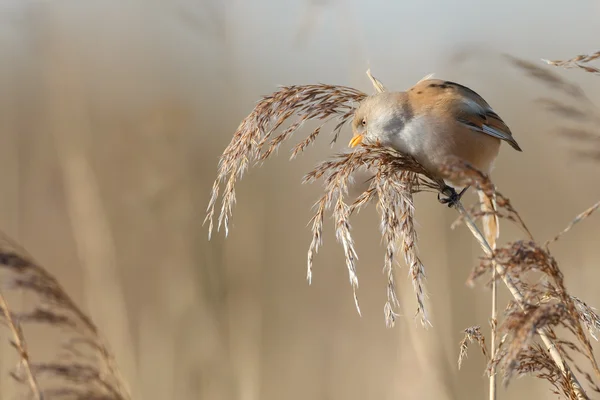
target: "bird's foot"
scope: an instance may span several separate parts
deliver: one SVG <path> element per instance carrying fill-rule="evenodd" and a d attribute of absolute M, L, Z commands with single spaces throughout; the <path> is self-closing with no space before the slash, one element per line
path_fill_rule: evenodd
<path fill-rule="evenodd" d="M 469 186 L 462 189 L 460 193 L 457 193 L 455 189 L 449 186 L 445 186 L 441 193 L 438 193 L 438 201 L 443 204 L 447 204 L 449 208 L 455 207 L 460 201 L 463 195 L 469 187 Z M 444 195 L 445 197 L 440 196 Z"/>

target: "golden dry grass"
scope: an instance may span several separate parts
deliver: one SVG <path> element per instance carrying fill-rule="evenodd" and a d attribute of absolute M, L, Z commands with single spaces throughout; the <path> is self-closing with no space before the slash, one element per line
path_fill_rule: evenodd
<path fill-rule="evenodd" d="M 270 91 L 274 82 L 256 84 L 249 90 L 218 82 L 211 68 L 197 72 L 211 83 L 176 89 L 196 91 L 196 103 L 157 89 L 156 81 L 173 85 L 170 75 L 156 67 L 162 60 L 147 57 L 143 43 L 169 40 L 136 27 L 154 22 L 124 2 L 104 25 L 115 31 L 111 49 L 130 42 L 133 61 L 117 51 L 104 56 L 94 70 L 82 48 L 102 53 L 102 37 L 84 41 L 89 32 L 82 22 L 76 35 L 64 28 L 75 21 L 65 16 L 33 12 L 24 16 L 33 26 L 26 51 L 39 56 L 17 75 L 3 74 L 3 115 L 1 227 L 33 251 L 42 262 L 15 269 L 14 262 L 32 259 L 19 247 L 2 248 L 4 283 L 18 279 L 21 269 L 41 279 L 85 314 L 59 307 L 46 314 L 32 312 L 48 300 L 35 291 L 2 286 L 6 327 L 1 356 L 0 397 L 18 398 L 30 388 L 71 387 L 85 398 L 128 396 L 123 380 L 130 384 L 133 398 L 155 399 L 388 398 L 479 398 L 487 384 L 480 378 L 485 359 L 474 353 L 456 373 L 457 346 L 465 326 L 479 324 L 485 334 L 488 311 L 486 284 L 473 291 L 464 288 L 466 269 L 480 253 L 466 229 L 450 232 L 447 228 L 456 216 L 439 206 L 428 192 L 410 198 L 414 208 L 399 212 L 403 220 L 388 212 L 377 217 L 373 205 L 385 208 L 393 189 L 381 175 L 376 180 L 349 182 L 345 203 L 351 209 L 352 237 L 361 259 L 356 265 L 363 316 L 357 319 L 344 276 L 343 257 L 327 241 L 335 235 L 324 216 L 323 231 L 304 229 L 311 202 L 322 195 L 314 185 L 300 187 L 294 179 L 311 168 L 306 164 L 331 157 L 324 141 L 318 141 L 294 168 L 276 159 L 253 173 L 239 187 L 240 201 L 228 240 L 215 236 L 208 244 L 201 223 L 218 155 L 258 91 Z M 579 323 L 593 338 L 600 324 L 595 310 L 573 295 L 583 293 L 592 306 L 598 302 L 590 283 L 595 282 L 594 223 L 582 224 L 551 247 L 511 238 L 511 251 L 541 252 L 544 264 L 559 259 L 579 321 L 560 305 L 563 294 L 550 287 L 529 287 L 543 273 L 523 264 L 523 291 L 540 294 L 529 300 L 540 310 L 530 319 L 513 304 L 509 315 L 525 339 L 532 334 L 531 323 L 566 323 L 577 335 Z M 555 142 L 540 139 L 533 122 L 522 123 L 513 109 L 516 125 L 529 142 L 527 170 L 539 173 L 542 183 L 507 177 L 521 162 L 502 163 L 496 176 L 513 203 L 499 195 L 500 215 L 522 226 L 516 205 L 537 238 L 553 237 L 594 194 L 592 187 L 584 186 L 576 197 L 565 190 L 566 180 L 546 161 Z M 560 120 L 561 142 L 593 161 L 597 159 L 596 109 L 579 88 L 540 70 L 534 73 L 550 82 L 545 87 L 559 89 L 539 104 Z M 395 249 L 392 242 L 405 231 L 420 233 L 418 261 L 428 267 L 428 316 L 435 327 L 426 331 L 410 322 L 418 301 L 391 265 L 416 249 L 416 236 Z M 569 394 L 572 386 L 543 347 L 534 344 L 519 352 L 515 374 L 536 374 Z M 205 52 L 196 65 L 216 64 L 218 71 L 232 78 L 234 49 L 227 47 L 228 22 L 221 3 L 210 6 L 212 18 L 200 24 L 202 32 L 224 40 L 222 59 Z M 83 326 L 86 314 L 98 324 L 104 336 L 79 343 L 79 333 L 60 329 L 60 320 L 51 319 L 59 312 Z M 524 378 L 498 397 L 542 397 L 548 388 Z M 310 289 L 303 280 L 306 247 L 323 238 L 327 244 L 320 251 Z M 77 349 L 61 349 L 72 337 L 91 354 L 83 354 L 87 368 L 77 368 L 73 358 L 53 358 Z M 556 184 L 558 193 L 529 195 L 547 179 Z M 568 363 L 582 365 L 584 372 L 574 371 L 581 382 L 593 371 L 581 356 Z M 369 229 L 385 220 L 383 248 Z M 503 222 L 503 236 L 532 235 Z M 468 210 L 473 219 L 492 215 L 475 205 Z M 126 35 L 114 28 L 121 15 L 128 15 Z M 507 85 L 498 96 L 527 93 Z M 492 261 L 486 256 L 481 268 L 489 279 Z M 123 371 L 111 365 L 107 341 Z M 535 108 L 521 98 L 514 103 L 526 104 L 529 117 Z M 189 63 L 190 51 L 173 62 Z M 378 312 L 385 302 L 396 307 L 385 309 L 384 319 Z M 7 373 L 18 363 L 17 381 Z M 346 24 L 354 34 L 363 24 Z M 318 132 L 297 144 L 314 142 Z M 395 329 L 382 328 L 395 317 Z M 250 66 L 242 76 L 255 78 Z M 106 353 L 91 346 L 98 340 Z M 344 205 L 337 216 L 348 217 Z M 321 178 L 328 179 L 333 171 L 329 168 Z M 550 209 L 542 218 L 534 212 Z M 401 76 L 411 75 L 405 64 Z M 560 337 L 570 333 L 559 327 Z M 25 88 L 12 83 L 27 81 Z M 193 13 L 181 12 L 193 21 Z"/>

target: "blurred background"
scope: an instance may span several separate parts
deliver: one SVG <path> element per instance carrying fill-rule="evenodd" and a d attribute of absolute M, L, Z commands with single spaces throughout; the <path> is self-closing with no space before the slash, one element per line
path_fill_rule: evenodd
<path fill-rule="evenodd" d="M 341 251 L 328 224 L 323 247 L 316 259 L 312 286 L 305 281 L 311 207 L 322 191 L 319 185 L 300 185 L 301 178 L 317 162 L 344 148 L 351 134 L 348 129 L 333 150 L 324 134 L 302 157 L 288 163 L 289 144 L 261 168 L 251 169 L 238 188 L 238 201 L 228 239 L 220 232 L 209 242 L 202 223 L 219 157 L 240 121 L 251 111 L 258 98 L 284 84 L 328 83 L 352 86 L 372 94 L 367 68 L 391 90 L 404 90 L 429 73 L 465 84 L 480 93 L 508 123 L 525 152 L 518 153 L 504 145 L 493 176 L 500 190 L 512 200 L 538 241 L 547 240 L 600 197 L 597 179 L 600 163 L 573 156 L 574 144 L 554 133 L 563 122 L 535 103 L 541 97 L 572 101 L 528 77 L 501 57 L 506 53 L 542 65 L 540 58 L 561 59 L 598 49 L 600 2 L 594 0 L 571 2 L 545 0 L 489 2 L 471 0 L 403 2 L 344 0 L 152 0 L 54 1 L 4 0 L 0 5 L 0 228 L 25 246 L 59 280 L 102 329 L 136 398 L 148 400 L 177 399 L 245 400 L 296 399 L 479 399 L 486 395 L 485 360 L 475 347 L 459 372 L 456 363 L 463 328 L 479 324 L 487 335 L 491 292 L 481 284 L 470 290 L 464 283 L 480 251 L 466 228 L 449 229 L 456 213 L 440 205 L 432 194 L 416 195 L 420 253 L 426 267 L 432 327 L 425 331 L 413 317 L 416 305 L 405 265 L 397 266 L 402 315 L 391 330 L 384 323 L 385 281 L 377 215 L 373 206 L 353 219 L 359 259 L 361 318 L 356 313 Z M 553 247 L 571 291 L 592 305 L 600 305 L 597 237 L 600 223 L 593 219 L 582 224 Z M 527 377 L 514 382 L 499 398 L 554 398 L 546 382 Z M 554 71 L 583 87 L 589 98 L 600 105 L 600 78 L 580 71 Z M 0 398 L 8 398 L 16 392 L 7 372 L 15 363 L 14 350 L 6 345 L 1 354 Z M 504 224 L 502 241 L 520 238 L 518 230 Z M 44 352 L 43 334 L 29 339 Z M 508 293 L 501 289 L 500 304 L 507 304 Z"/>

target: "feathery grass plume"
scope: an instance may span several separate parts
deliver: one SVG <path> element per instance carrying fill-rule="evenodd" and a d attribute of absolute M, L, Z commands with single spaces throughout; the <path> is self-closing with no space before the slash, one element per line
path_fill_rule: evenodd
<path fill-rule="evenodd" d="M 570 59 L 564 60 L 550 60 L 542 59 L 542 61 L 549 65 L 566 68 L 576 68 L 584 70 L 584 71 L 596 74 L 600 74 L 600 69 L 593 66 L 587 64 L 591 62 L 600 59 L 600 50 L 590 54 L 579 55 Z"/>
<path fill-rule="evenodd" d="M 598 341 L 597 335 L 600 330 L 600 317 L 597 313 L 595 308 L 590 306 L 582 300 L 575 296 L 567 295 L 574 306 L 574 308 L 571 312 L 584 326 L 591 337 Z M 562 298 L 565 294 L 552 283 L 544 282 L 538 285 L 541 287 L 541 294 L 537 293 L 540 291 L 535 287 L 529 289 L 530 292 L 537 296 L 536 300 L 540 303 L 545 303 L 555 301 L 561 302 Z"/>
<path fill-rule="evenodd" d="M 424 266 L 419 257 L 417 251 L 417 233 L 414 224 L 413 186 L 416 182 L 416 176 L 414 172 L 409 172 L 402 175 L 400 181 L 406 184 L 406 189 L 396 203 L 392 198 L 393 204 L 399 204 L 402 239 L 402 251 L 404 255 L 405 261 L 409 267 L 409 272 L 417 302 L 417 311 L 416 315 L 420 316 L 423 327 L 430 323 L 425 307 L 425 296 L 426 296 L 424 284 L 425 274 Z M 385 198 L 385 186 L 379 195 L 380 199 Z M 384 223 L 382 218 L 382 231 L 390 229 Z M 381 200 L 380 211 L 387 206 Z M 388 248 L 395 245 L 392 242 L 388 241 Z M 391 259 L 388 266 L 391 270 Z M 443 190 L 440 186 L 439 190 Z"/>
<path fill-rule="evenodd" d="M 414 207 L 412 195 L 412 187 L 417 178 L 417 172 L 402 171 L 397 179 L 389 179 L 376 186 L 379 201 L 378 206 L 381 216 L 381 229 L 386 245 L 386 252 L 384 266 L 388 279 L 388 301 L 384 308 L 387 327 L 393 326 L 397 315 L 393 309 L 399 305 L 395 292 L 395 287 L 393 269 L 396 244 L 401 232 L 402 242 L 402 251 L 409 270 L 417 302 L 417 309 L 416 316 L 420 316 L 422 325 L 426 326 L 430 324 L 425 307 L 425 291 L 423 282 L 425 278 L 424 266 L 420 260 L 416 251 L 417 235 L 414 225 Z M 386 91 L 385 87 L 378 79 L 374 77 L 369 69 L 367 74 L 378 94 Z M 390 186 L 398 181 L 406 187 L 390 191 Z M 438 182 L 437 189 L 441 191 L 443 187 L 442 183 Z M 375 182 L 383 182 L 379 173 Z M 392 195 L 397 193 L 403 194 L 398 198 Z M 394 208 L 389 207 L 390 203 L 398 206 Z M 399 210 L 401 218 L 397 217 Z M 420 172 L 426 174 L 424 170 Z"/>
<path fill-rule="evenodd" d="M 349 218 L 352 212 L 359 210 L 377 197 L 377 209 L 381 216 L 380 228 L 386 247 L 384 267 L 388 281 L 387 295 L 388 300 L 384 308 L 387 326 L 393 326 L 396 315 L 394 310 L 398 305 L 395 289 L 393 267 L 397 251 L 396 244 L 401 240 L 403 254 L 409 270 L 417 300 L 417 313 L 423 325 L 430 324 L 425 307 L 424 268 L 418 255 L 416 246 L 417 236 L 414 226 L 414 207 L 412 194 L 424 190 L 441 190 L 444 184 L 429 176 L 426 170 L 411 157 L 390 148 L 374 145 L 364 145 L 351 152 L 334 155 L 330 160 L 321 163 L 305 176 L 303 182 L 307 184 L 323 178 L 326 193 L 315 204 L 316 211 L 311 221 L 313 237 L 308 253 L 308 270 L 307 275 L 310 281 L 314 255 L 322 243 L 322 230 L 325 211 L 333 207 L 333 215 L 336 228 L 336 237 L 343 246 L 351 283 L 355 292 L 358 284 L 356 276 L 356 253 L 350 230 Z M 367 190 L 360 194 L 353 203 L 349 204 L 344 198 L 347 193 L 347 184 L 352 175 L 360 169 L 376 171 Z"/>
<path fill-rule="evenodd" d="M 129 391 L 116 365 L 115 359 L 102 339 L 97 328 L 88 316 L 82 312 L 66 293 L 57 280 L 31 258 L 26 252 L 3 235 L 0 239 L 0 278 L 3 283 L 4 293 L 0 294 L 2 311 L 0 318 L 13 334 L 12 343 L 19 353 L 20 359 L 19 365 L 12 375 L 18 381 L 27 385 L 35 398 L 94 399 L 106 399 L 125 400 L 130 399 Z M 46 329 L 60 330 L 62 341 L 57 344 L 58 352 L 54 358 L 47 360 L 38 359 L 30 354 L 26 346 L 24 326 L 42 325 Z M 6 292 L 18 290 L 33 300 L 33 307 L 20 309 L 10 308 L 6 302 Z"/>
<path fill-rule="evenodd" d="M 523 375 L 529 373 L 547 380 L 559 391 L 563 393 L 565 397 L 574 399 L 589 398 L 578 384 L 574 375 L 567 367 L 567 360 L 585 378 L 591 390 L 600 393 L 600 389 L 590 374 L 582 370 L 575 362 L 571 354 L 576 353 L 583 354 L 579 346 L 573 342 L 558 337 L 553 329 L 556 325 L 564 327 L 573 334 L 577 321 L 560 301 L 534 303 L 528 302 L 527 313 L 514 305 L 507 307 L 507 317 L 502 328 L 505 339 L 501 344 L 499 355 L 487 365 L 498 365 L 504 371 L 504 384 L 508 384 L 510 379 L 516 374 Z M 534 342 L 535 332 L 541 329 L 551 338 L 554 347 L 564 358 L 562 369 L 547 348 L 543 351 L 539 343 Z M 533 288 L 529 295 L 529 300 L 535 297 L 534 292 L 538 291 L 538 296 L 544 298 L 548 294 Z"/>
<path fill-rule="evenodd" d="M 479 266 L 475 267 L 469 279 L 469 283 L 483 274 L 495 270 L 506 285 L 515 299 L 505 313 L 503 322 L 499 331 L 503 336 L 493 358 L 488 364 L 489 374 L 498 366 L 504 372 L 504 384 L 508 384 L 518 365 L 517 358 L 530 344 L 534 338 L 539 336 L 557 367 L 568 381 L 573 393 L 580 399 L 589 398 L 567 363 L 571 359 L 566 350 L 580 352 L 588 358 L 598 380 L 600 372 L 584 327 L 585 323 L 572 298 L 566 291 L 563 276 L 556 262 L 548 252 L 536 244 L 530 236 L 530 241 L 518 241 L 493 250 L 464 207 L 459 203 L 457 207 L 471 231 L 480 243 L 485 253 Z M 447 165 L 443 170 L 451 179 L 474 186 L 488 194 L 493 194 L 494 187 L 489 178 L 466 163 L 454 162 Z M 565 327 L 575 336 L 582 350 L 573 343 L 557 338 L 552 328 L 558 325 Z M 527 282 L 527 274 L 531 271 L 543 272 L 548 283 L 544 285 L 539 283 L 532 285 Z M 508 199 L 497 193 L 499 206 L 509 207 L 514 214 L 518 216 Z M 519 216 L 517 221 L 528 231 Z M 551 303 L 546 300 L 553 296 L 556 300 Z M 591 382 L 593 382 L 589 374 L 583 374 Z M 578 365 L 573 366 L 580 372 Z M 592 390 L 596 387 L 593 383 Z"/>
<path fill-rule="evenodd" d="M 563 304 L 557 302 L 550 304 L 543 304 L 536 307 L 528 306 L 528 310 L 525 311 L 517 307 L 512 307 L 512 312 L 506 316 L 505 321 L 499 326 L 499 331 L 502 335 L 506 335 L 508 338 L 504 343 L 505 352 L 502 353 L 491 362 L 492 365 L 499 365 L 504 373 L 504 382 L 506 386 L 517 369 L 518 363 L 518 358 L 522 351 L 526 350 L 532 342 L 537 332 L 541 329 L 552 328 L 561 325 L 569 328 L 573 321 L 566 308 Z M 555 341 L 555 345 L 560 348 L 560 345 Z"/>
<path fill-rule="evenodd" d="M 493 262 L 503 266 L 505 274 L 512 276 L 515 281 L 523 281 L 526 277 L 527 272 L 536 271 L 543 273 L 548 283 L 527 287 L 526 309 L 514 311 L 504 322 L 513 327 L 520 325 L 524 332 L 529 332 L 531 327 L 524 327 L 526 317 L 528 321 L 535 321 L 530 324 L 533 329 L 530 335 L 545 324 L 534 319 L 531 315 L 535 314 L 543 321 L 548 321 L 553 325 L 562 324 L 568 327 L 583 347 L 583 354 L 587 357 L 600 380 L 600 370 L 594 356 L 592 348 L 583 326 L 581 316 L 573 297 L 568 294 L 564 281 L 564 277 L 556 261 L 549 252 L 532 241 L 516 241 L 496 250 L 492 257 L 488 256 L 482 258 L 479 267 L 475 268 L 470 278 L 472 281 L 484 270 L 490 270 Z M 543 300 L 548 298 L 556 299 L 555 305 Z M 516 350 L 511 353 L 513 360 L 517 355 Z M 530 339 L 531 335 L 525 338 L 520 334 L 520 339 Z M 527 342 L 523 340 L 522 345 Z"/>
<path fill-rule="evenodd" d="M 581 323 L 586 320 L 582 316 L 580 310 L 582 306 L 578 307 L 573 298 L 567 291 L 564 281 L 564 277 L 557 263 L 548 250 L 542 248 L 533 242 L 526 243 L 522 242 L 513 243 L 511 251 L 515 254 L 504 261 L 508 272 L 517 275 L 521 275 L 526 272 L 537 270 L 541 272 L 545 275 L 549 282 L 541 288 L 545 291 L 545 295 L 558 300 L 560 305 L 565 308 L 568 315 L 571 332 L 576 336 L 578 341 L 583 347 L 583 354 L 587 357 L 591 364 L 598 379 L 600 379 L 600 369 L 594 355 L 591 344 L 586 334 L 586 330 Z M 498 253 L 495 258 L 502 257 Z M 516 274 L 515 270 L 520 270 Z"/>
<path fill-rule="evenodd" d="M 221 184 L 225 185 L 222 200 L 217 229 L 223 226 L 227 236 L 229 221 L 235 201 L 235 184 L 237 179 L 241 178 L 250 164 L 267 159 L 276 149 L 308 120 L 317 120 L 323 122 L 308 137 L 293 148 L 291 158 L 294 158 L 316 140 L 324 124 L 333 119 L 337 118 L 339 122 L 333 130 L 332 143 L 336 141 L 342 127 L 353 115 L 356 104 L 368 96 L 360 91 L 349 87 L 323 84 L 316 85 L 290 86 L 283 87 L 274 93 L 262 98 L 251 113 L 242 121 L 220 159 L 217 178 L 214 183 L 205 221 L 209 223 L 209 239 L 213 229 L 213 221 Z M 272 139 L 274 132 L 288 120 L 296 115 L 296 121 Z"/>
<path fill-rule="evenodd" d="M 463 359 L 467 358 L 468 347 L 469 343 L 477 343 L 485 358 L 489 361 L 489 357 L 484 335 L 482 334 L 479 326 L 475 326 L 464 329 L 465 336 L 461 341 L 459 345 L 458 368 L 459 370 L 462 365 Z"/>
<path fill-rule="evenodd" d="M 540 379 L 548 381 L 553 387 L 552 392 L 560 396 L 562 394 L 568 399 L 573 400 L 577 400 L 578 397 L 571 384 L 569 378 L 564 375 L 549 355 L 547 351 L 540 344 L 536 343 L 528 347 L 519 353 L 517 361 L 516 373 L 520 375 L 533 375 Z"/>
<path fill-rule="evenodd" d="M 358 279 L 356 273 L 357 256 L 351 232 L 350 215 L 377 197 L 377 207 L 381 215 L 381 232 L 386 245 L 384 268 L 387 278 L 387 301 L 384 309 L 387 326 L 393 326 L 396 315 L 395 310 L 398 305 L 395 289 L 393 266 L 397 256 L 397 242 L 401 241 L 401 250 L 408 265 L 417 300 L 417 314 L 424 326 L 430 323 L 425 309 L 424 266 L 417 254 L 417 235 L 414 226 L 414 207 L 412 194 L 421 190 L 443 190 L 443 181 L 433 179 L 413 158 L 377 145 L 366 145 L 350 153 L 340 154 L 320 164 L 304 178 L 304 182 L 312 182 L 323 177 L 325 184 L 325 194 L 315 203 L 315 214 L 311 220 L 312 238 L 307 257 L 307 280 L 311 281 L 314 256 L 322 244 L 322 231 L 325 212 L 331 208 L 335 224 L 337 241 L 343 246 L 346 263 L 357 309 L 360 313 L 357 295 Z M 333 130 L 332 144 L 336 140 L 344 124 L 354 116 L 355 107 L 368 95 L 350 87 L 319 84 L 320 85 L 287 86 L 260 100 L 252 112 L 243 120 L 220 159 L 217 178 L 214 183 L 205 220 L 209 225 L 209 239 L 213 229 L 220 188 L 224 184 L 217 230 L 223 225 L 226 236 L 235 200 L 235 184 L 251 164 L 265 160 L 307 120 L 316 120 L 322 123 L 292 149 L 291 160 L 316 140 L 326 122 L 337 118 L 338 123 Z M 352 182 L 353 174 L 361 168 L 375 173 L 368 189 L 353 202 L 348 201 L 348 185 Z M 378 92 L 385 91 L 384 87 L 368 70 L 367 74 Z M 295 121 L 276 135 L 275 131 L 283 126 L 285 122 L 294 117 Z"/>
<path fill-rule="evenodd" d="M 495 263 L 501 267 L 502 277 L 509 276 L 512 282 L 517 282 L 523 298 L 507 307 L 504 320 L 499 329 L 499 333 L 505 337 L 501 344 L 496 356 L 487 367 L 498 366 L 503 372 L 506 386 L 519 367 L 518 361 L 522 352 L 528 349 L 536 335 L 550 338 L 553 347 L 557 349 L 562 358 L 570 358 L 567 354 L 567 350 L 579 352 L 589 360 L 598 380 L 600 377 L 600 372 L 584 326 L 589 330 L 588 323 L 596 323 L 590 309 L 576 304 L 575 299 L 566 292 L 563 276 L 556 262 L 549 253 L 533 242 L 518 241 L 497 249 L 492 256 L 483 257 L 479 266 L 475 268 L 470 278 L 472 281 L 484 271 L 489 271 Z M 558 339 L 552 329 L 557 326 L 562 326 L 574 335 L 582 349 L 574 343 Z M 532 285 L 525 282 L 526 274 L 531 271 L 543 272 L 546 281 Z M 565 376 L 572 374 L 563 360 L 561 365 L 555 358 L 555 363 Z M 574 376 L 570 376 L 572 389 L 580 394 L 581 398 L 586 398 L 583 392 L 578 389 L 579 385 L 573 382 Z"/>

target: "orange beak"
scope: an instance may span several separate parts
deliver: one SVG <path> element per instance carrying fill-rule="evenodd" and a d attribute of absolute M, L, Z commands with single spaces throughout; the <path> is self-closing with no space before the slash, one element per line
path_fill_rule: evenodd
<path fill-rule="evenodd" d="M 349 146 L 353 148 L 354 147 L 355 147 L 361 143 L 362 143 L 363 139 L 363 135 L 361 134 L 354 136 L 349 143 Z"/>

